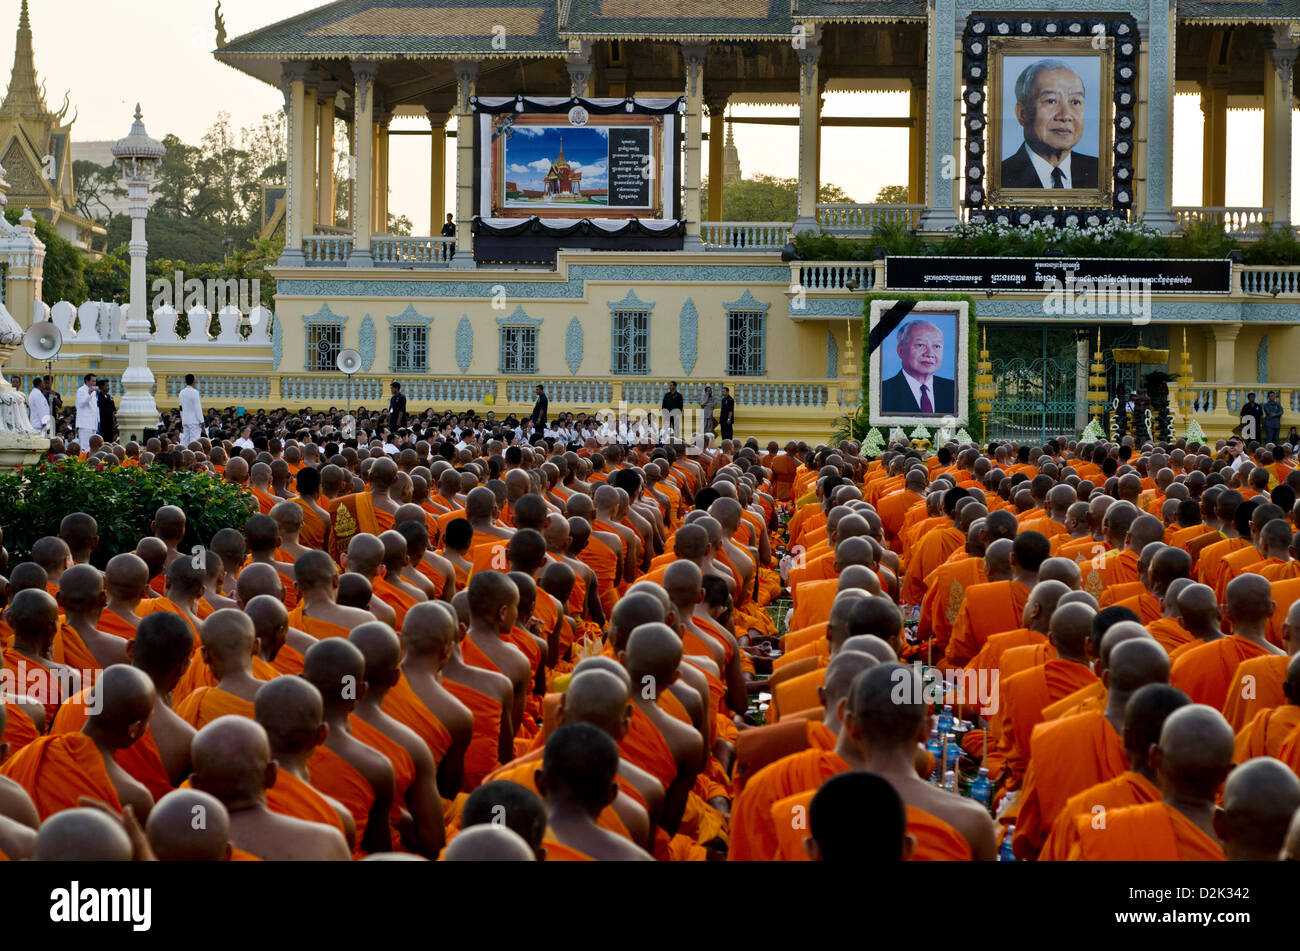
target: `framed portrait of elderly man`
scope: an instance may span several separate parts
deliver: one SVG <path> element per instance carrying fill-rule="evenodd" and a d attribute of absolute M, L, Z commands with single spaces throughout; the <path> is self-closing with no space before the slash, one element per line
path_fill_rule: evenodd
<path fill-rule="evenodd" d="M 1114 37 L 1097 35 L 1086 37 L 990 37 L 988 41 L 988 79 L 987 178 L 989 204 L 1001 206 L 1109 207 L 1112 203 Z"/>
<path fill-rule="evenodd" d="M 872 332 L 883 325 L 887 331 L 880 344 L 870 355 L 869 413 L 872 426 L 933 426 L 948 418 L 964 424 L 968 417 L 967 303 L 960 301 L 920 301 L 899 320 L 893 309 L 898 301 L 872 300 L 869 321 Z"/>

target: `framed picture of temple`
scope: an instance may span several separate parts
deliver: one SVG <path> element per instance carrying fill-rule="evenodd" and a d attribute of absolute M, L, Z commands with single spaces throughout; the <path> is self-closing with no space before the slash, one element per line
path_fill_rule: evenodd
<path fill-rule="evenodd" d="M 988 201 L 1006 207 L 1031 206 L 1109 207 L 1112 202 L 1111 164 L 1114 132 L 1113 99 L 1113 38 L 1107 36 L 1074 37 L 989 37 L 987 153 Z"/>
<path fill-rule="evenodd" d="M 492 116 L 491 216 L 499 218 L 661 218 L 664 207 L 660 181 L 663 169 L 663 122 L 660 116 L 641 114 L 588 114 L 583 110 L 579 124 L 567 113 L 505 113 Z"/>

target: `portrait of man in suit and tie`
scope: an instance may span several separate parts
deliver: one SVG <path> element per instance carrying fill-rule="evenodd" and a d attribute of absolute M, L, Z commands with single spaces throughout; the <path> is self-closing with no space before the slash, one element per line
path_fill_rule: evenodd
<path fill-rule="evenodd" d="M 989 181 L 992 201 L 1009 200 L 1011 204 L 1077 201 L 1090 197 L 1079 193 L 1095 192 L 1099 197 L 1110 173 L 1108 162 L 1099 157 L 1104 149 L 1108 157 L 1113 128 L 1103 117 L 1111 84 L 1105 80 L 1107 51 L 1090 51 L 1085 54 L 1046 55 L 1005 51 L 997 59 L 998 81 L 993 94 L 1000 97 L 996 124 L 990 127 L 990 171 L 997 170 L 996 181 Z M 1055 200 L 1050 192 L 1064 192 Z"/>
<path fill-rule="evenodd" d="M 937 323 L 946 322 L 955 325 L 954 317 L 949 316 L 947 321 L 936 315 L 934 319 L 917 316 L 906 319 L 894 333 L 892 342 L 887 338 L 881 349 L 892 347 L 897 357 L 898 372 L 887 375 L 893 361 L 881 360 L 885 378 L 882 383 L 880 403 L 881 412 L 887 415 L 920 416 L 950 416 L 956 412 L 956 388 L 953 376 L 944 374 L 945 367 L 950 368 L 955 364 L 951 353 L 945 360 L 945 350 L 949 348 L 947 336 Z"/>

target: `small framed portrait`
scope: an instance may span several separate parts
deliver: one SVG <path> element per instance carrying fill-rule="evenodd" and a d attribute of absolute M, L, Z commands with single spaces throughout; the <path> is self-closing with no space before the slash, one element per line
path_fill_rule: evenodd
<path fill-rule="evenodd" d="M 967 303 L 962 301 L 920 301 L 900 319 L 892 313 L 897 301 L 877 300 L 871 302 L 870 327 L 873 332 L 883 321 L 897 322 L 870 356 L 870 377 L 869 408 L 871 425 L 876 426 L 935 426 L 947 420 L 963 425 L 968 419 Z"/>
<path fill-rule="evenodd" d="M 1060 206 L 1079 207 L 1110 207 L 1113 202 L 1112 160 L 1114 128 L 1114 36 L 1095 35 L 1086 37 L 990 37 L 988 41 L 987 152 L 988 201 L 992 205 L 1005 207 Z"/>

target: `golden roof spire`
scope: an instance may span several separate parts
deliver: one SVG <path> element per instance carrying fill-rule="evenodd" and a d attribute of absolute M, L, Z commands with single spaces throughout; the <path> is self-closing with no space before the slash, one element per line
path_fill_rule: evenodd
<path fill-rule="evenodd" d="M 8 89 L 3 102 L 0 106 L 0 115 L 43 116 L 49 114 L 38 84 L 34 65 L 33 40 L 27 0 L 22 1 L 13 66 Z"/>

